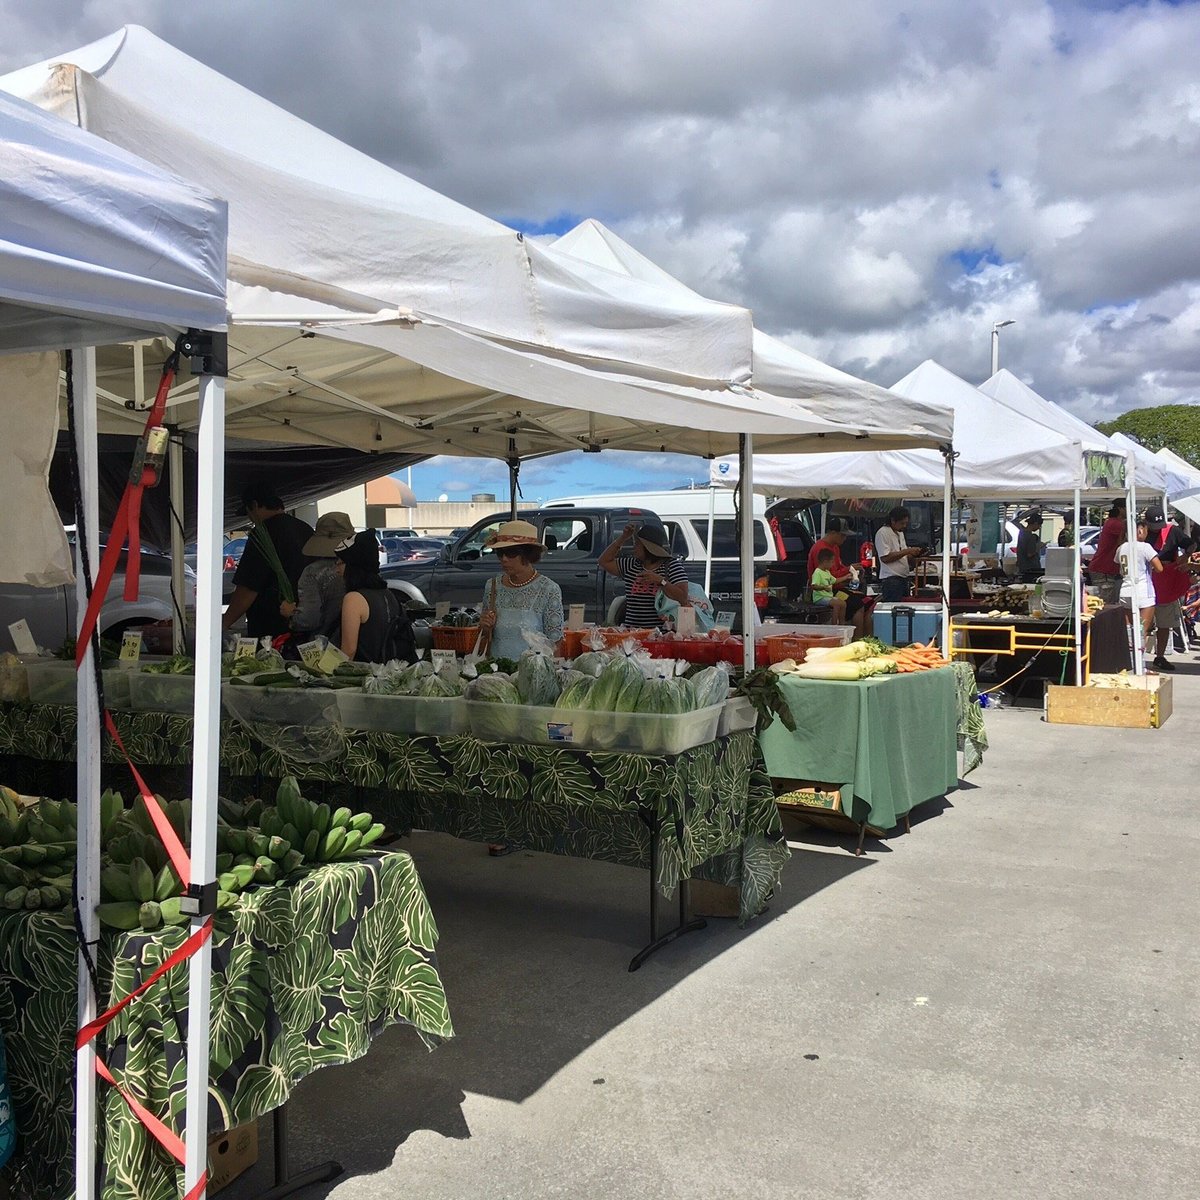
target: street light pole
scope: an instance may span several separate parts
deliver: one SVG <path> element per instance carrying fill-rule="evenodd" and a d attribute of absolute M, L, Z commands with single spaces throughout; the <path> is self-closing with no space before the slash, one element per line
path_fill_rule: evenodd
<path fill-rule="evenodd" d="M 991 375 L 995 375 L 999 368 L 999 330 L 1016 322 L 1011 319 L 993 323 L 991 335 Z"/>

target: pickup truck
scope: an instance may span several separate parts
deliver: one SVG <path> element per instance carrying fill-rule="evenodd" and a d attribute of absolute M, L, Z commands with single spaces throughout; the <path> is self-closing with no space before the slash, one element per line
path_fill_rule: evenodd
<path fill-rule="evenodd" d="M 659 517 L 649 510 L 630 508 L 575 507 L 549 508 L 519 512 L 517 517 L 534 525 L 547 549 L 537 569 L 560 585 L 565 606 L 583 603 L 587 622 L 617 623 L 624 599 L 624 584 L 599 568 L 598 557 L 629 523 L 661 525 Z M 393 564 L 380 571 L 388 586 L 403 593 L 410 608 L 431 608 L 439 602 L 475 607 L 481 604 L 487 580 L 499 573 L 498 564 L 491 553 L 484 553 L 485 541 L 510 516 L 503 513 L 481 520 L 446 546 L 436 558 L 427 562 Z M 738 563 L 714 563 L 711 594 L 717 607 L 739 610 L 741 593 Z M 684 561 L 690 579 L 703 585 L 704 561 Z"/>

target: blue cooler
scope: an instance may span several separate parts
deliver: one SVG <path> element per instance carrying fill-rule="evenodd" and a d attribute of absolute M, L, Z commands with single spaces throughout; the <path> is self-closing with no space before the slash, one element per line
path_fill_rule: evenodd
<path fill-rule="evenodd" d="M 873 618 L 874 636 L 887 643 L 898 646 L 906 645 L 914 642 L 927 643 L 932 639 L 940 639 L 941 632 L 942 608 L 940 602 L 906 600 L 897 602 L 876 604 Z"/>

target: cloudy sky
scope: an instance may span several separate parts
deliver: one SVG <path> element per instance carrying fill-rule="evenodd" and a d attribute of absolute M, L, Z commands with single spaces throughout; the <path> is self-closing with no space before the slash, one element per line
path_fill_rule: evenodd
<path fill-rule="evenodd" d="M 168 0 L 0 0 L 0 71 L 42 58 L 135 22 L 319 126 L 456 199 L 533 233 L 555 234 L 593 215 L 699 291 L 753 308 L 759 326 L 844 369 L 888 385 L 930 356 L 975 383 L 988 375 L 991 322 L 1015 320 L 1002 336 L 1002 362 L 1042 393 L 1092 421 L 1143 405 L 1200 400 L 1200 4 L 1159 0 L 811 0 L 438 0 L 434 4 L 391 0 L 236 0 L 184 5 Z M 686 482 L 703 464 L 677 459 L 611 461 L 595 460 L 529 464 L 526 474 L 530 499 L 570 490 Z M 503 475 L 446 460 L 416 471 L 421 496 L 501 484 Z"/>

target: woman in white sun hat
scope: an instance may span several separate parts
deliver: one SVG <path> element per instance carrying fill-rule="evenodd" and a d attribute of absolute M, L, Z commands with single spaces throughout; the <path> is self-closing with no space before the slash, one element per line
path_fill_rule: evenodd
<path fill-rule="evenodd" d="M 537 565 L 544 551 L 535 527 L 529 522 L 518 520 L 502 523 L 484 547 L 496 554 L 502 573 L 488 581 L 484 593 L 481 626 L 486 635 L 490 632 L 489 656 L 517 659 L 530 647 L 525 632 L 540 634 L 556 645 L 561 638 L 563 629 L 563 600 L 558 584 L 538 572 Z"/>

